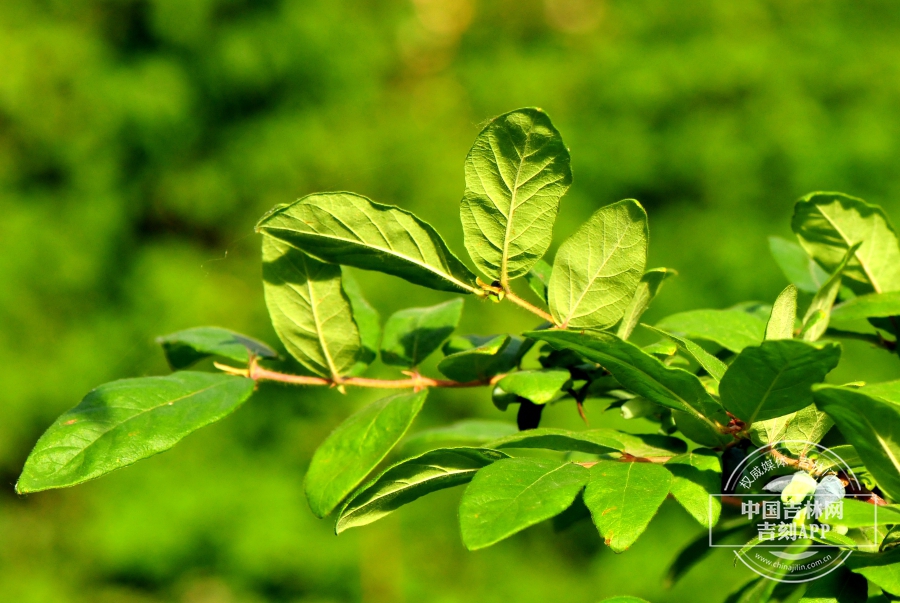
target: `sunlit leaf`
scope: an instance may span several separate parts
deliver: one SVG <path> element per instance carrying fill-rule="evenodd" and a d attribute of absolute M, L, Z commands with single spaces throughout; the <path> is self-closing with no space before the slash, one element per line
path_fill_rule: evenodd
<path fill-rule="evenodd" d="M 664 268 L 655 268 L 647 271 L 640 280 L 630 302 L 626 308 L 616 334 L 623 339 L 628 339 L 659 290 L 666 279 L 677 274 L 675 270 Z"/>
<path fill-rule="evenodd" d="M 806 252 L 798 243 L 775 236 L 769 236 L 769 243 L 771 254 L 787 279 L 800 290 L 809 293 L 814 294 L 818 291 L 828 278 L 828 273 L 823 270 Z"/>
<path fill-rule="evenodd" d="M 80 404 L 59 417 L 40 438 L 29 456 L 16 486 L 17 493 L 26 493 L 76 485 L 169 449 L 191 432 L 223 418 L 232 412 L 251 396 L 255 383 L 249 379 L 219 374 L 183 371 L 164 377 L 148 377 L 120 380 L 102 385 L 88 393 Z"/>
<path fill-rule="evenodd" d="M 355 366 L 362 349 L 359 331 L 354 321 L 349 301 L 341 286 L 341 270 L 339 266 L 323 263 L 280 241 L 267 236 L 263 238 L 263 277 L 266 302 L 275 331 L 289 352 L 306 368 L 323 377 L 333 378 L 345 375 Z"/>
<path fill-rule="evenodd" d="M 792 283 L 780 293 L 774 304 L 766 327 L 765 338 L 767 340 L 792 339 L 796 319 L 797 303 L 797 288 Z"/>
<path fill-rule="evenodd" d="M 517 426 L 513 423 L 502 421 L 475 419 L 468 419 L 444 426 L 423 430 L 410 435 L 402 444 L 402 451 L 423 451 L 439 447 L 456 446 L 478 446 L 518 432 Z"/>
<path fill-rule="evenodd" d="M 316 451 L 310 463 L 305 482 L 306 495 L 313 513 L 318 517 L 324 517 L 334 510 L 384 458 L 403 436 L 421 409 L 427 394 L 426 390 L 418 393 L 401 393 L 381 399 L 366 406 L 351 416 L 335 429 Z"/>
<path fill-rule="evenodd" d="M 537 428 L 508 435 L 490 442 L 485 445 L 493 449 L 522 448 L 535 448 L 562 451 L 575 451 L 596 454 L 602 454 L 614 451 L 624 451 L 627 446 L 617 437 L 618 433 L 612 430 L 607 429 L 580 431 L 573 431 L 556 428 Z"/>
<path fill-rule="evenodd" d="M 803 319 L 802 339 L 809 341 L 816 341 L 825 333 L 829 324 L 833 305 L 841 286 L 843 273 L 860 244 L 856 244 L 849 249 L 842 260 L 833 273 L 814 297 Z"/>
<path fill-rule="evenodd" d="M 323 261 L 391 274 L 429 288 L 460 293 L 480 292 L 475 276 L 449 249 L 435 229 L 409 212 L 393 206 L 376 203 L 362 196 L 351 193 L 336 192 L 309 195 L 293 203 L 276 207 L 262 218 L 256 227 L 258 231 L 276 238 Z"/>
<path fill-rule="evenodd" d="M 555 399 L 563 387 L 571 378 L 569 371 L 554 369 L 544 369 L 540 370 L 522 370 L 513 372 L 502 379 L 496 384 L 504 391 L 527 399 L 536 404 L 545 404 Z"/>
<path fill-rule="evenodd" d="M 499 281 L 505 285 L 512 279 L 525 274 L 548 249 L 560 201 L 572 181 L 569 153 L 560 136 L 547 115 L 539 109 L 526 108 L 510 112 L 495 118 L 481 131 L 466 158 L 465 167 L 466 187 L 460 209 L 466 247 L 475 264 L 489 279 Z"/>
<path fill-rule="evenodd" d="M 814 404 L 810 405 L 797 411 L 771 419 L 753 423 L 748 429 L 748 433 L 753 443 L 759 446 L 763 446 L 772 443 L 784 442 L 784 446 L 791 452 L 795 454 L 804 454 L 809 451 L 812 443 L 818 443 L 834 424 L 833 420 L 825 413 L 818 411 Z"/>
<path fill-rule="evenodd" d="M 874 554 L 859 552 L 853 554 L 848 557 L 845 563 L 853 572 L 860 574 L 886 592 L 896 596 L 900 596 L 900 547 L 894 547 L 886 552 Z"/>
<path fill-rule="evenodd" d="M 631 546 L 643 532 L 669 493 L 672 476 L 663 466 L 650 463 L 606 461 L 601 460 L 590 469 L 590 480 L 585 490 L 584 500 L 591 513 L 593 521 L 607 544 L 615 552 L 622 552 Z"/>
<path fill-rule="evenodd" d="M 862 200 L 839 193 L 822 193 L 810 193 L 797 202 L 792 220 L 792 227 L 805 250 L 829 273 L 834 273 L 844 257 L 848 249 L 857 243 L 861 245 L 843 273 L 858 293 L 873 291 L 877 293 L 900 290 L 900 247 L 894 228 L 880 207 L 869 204 Z"/>
<path fill-rule="evenodd" d="M 381 326 L 379 313 L 365 298 L 355 278 L 348 271 L 342 271 L 342 285 L 351 307 L 353 317 L 360 335 L 361 350 L 356 363 L 348 372 L 350 376 L 361 374 L 376 359 L 381 339 Z"/>
<path fill-rule="evenodd" d="M 832 320 L 836 322 L 858 320 L 867 318 L 900 316 L 900 292 L 875 293 L 859 296 L 835 306 L 832 311 Z"/>
<path fill-rule="evenodd" d="M 521 340 L 507 336 L 497 336 L 478 346 L 449 354 L 442 359 L 438 365 L 438 370 L 448 378 L 457 381 L 463 382 L 483 380 L 508 371 L 515 367 L 519 359 L 519 350 L 522 345 Z"/>
<path fill-rule="evenodd" d="M 696 449 L 690 452 L 674 457 L 666 462 L 665 466 L 673 476 L 670 488 L 670 492 L 692 517 L 705 527 L 711 527 L 718 522 L 721 511 L 721 499 L 709 495 L 719 493 L 721 489 L 721 461 L 713 451 L 706 449 Z"/>
<path fill-rule="evenodd" d="M 548 293 L 550 311 L 556 323 L 565 327 L 603 329 L 611 326 L 620 320 L 633 297 L 646 265 L 648 230 L 646 213 L 639 203 L 633 200 L 625 200 L 601 208 L 568 239 L 561 245 L 555 257 Z"/>
<path fill-rule="evenodd" d="M 513 458 L 498 461 L 479 471 L 467 488 L 460 504 L 459 515 L 463 541 L 468 549 L 475 550 L 489 546 L 530 526 L 555 516 L 569 507 L 590 477 L 588 470 L 581 466 L 570 462 L 531 458 Z"/>
<path fill-rule="evenodd" d="M 689 339 L 683 337 L 679 337 L 662 329 L 642 324 L 643 327 L 660 334 L 674 341 L 680 347 L 698 362 L 708 374 L 719 382 L 729 366 L 708 352 L 699 345 Z"/>
<path fill-rule="evenodd" d="M 525 278 L 531 290 L 543 301 L 547 304 L 547 289 L 552 271 L 552 266 L 542 259 L 538 259 L 525 276 Z"/>

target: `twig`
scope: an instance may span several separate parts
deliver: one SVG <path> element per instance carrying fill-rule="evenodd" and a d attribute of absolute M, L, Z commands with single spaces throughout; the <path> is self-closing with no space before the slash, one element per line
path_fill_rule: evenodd
<path fill-rule="evenodd" d="M 463 388 L 493 385 L 506 375 L 501 374 L 488 379 L 463 382 L 448 380 L 435 379 L 421 375 L 414 371 L 404 373 L 409 375 L 409 379 L 387 380 L 358 377 L 346 377 L 338 381 L 322 377 L 287 374 L 263 368 L 253 360 L 246 370 L 218 363 L 214 366 L 227 373 L 250 378 L 256 381 L 273 381 L 298 385 L 329 386 L 329 387 L 346 386 L 387 389 L 406 389 L 411 388 L 417 391 L 431 387 L 454 388 Z"/>
<path fill-rule="evenodd" d="M 505 297 L 515 304 L 553 324 L 558 326 L 556 322 L 549 313 L 535 306 L 529 302 L 519 297 L 510 289 L 505 289 Z"/>

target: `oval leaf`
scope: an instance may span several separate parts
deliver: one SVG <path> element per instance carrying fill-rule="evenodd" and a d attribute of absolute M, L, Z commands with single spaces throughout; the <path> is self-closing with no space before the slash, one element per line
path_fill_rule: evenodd
<path fill-rule="evenodd" d="M 528 108 L 511 112 L 493 119 L 479 134 L 466 159 L 465 166 L 466 189 L 460 207 L 466 247 L 475 264 L 485 275 L 506 285 L 512 279 L 526 274 L 549 247 L 560 200 L 570 185 L 572 178 L 568 151 L 548 116 L 539 109 Z"/>
<path fill-rule="evenodd" d="M 512 369 L 518 364 L 523 344 L 521 339 L 503 335 L 495 337 L 480 345 L 449 354 L 442 359 L 438 365 L 438 370 L 450 379 L 461 382 L 484 380 Z M 455 338 L 451 340 L 452 346 L 445 345 L 443 350 L 459 349 L 459 343 L 464 338 Z"/>
<path fill-rule="evenodd" d="M 840 346 L 836 344 L 826 344 L 819 347 L 798 340 L 771 340 L 757 346 L 745 348 L 733 362 L 721 381 L 719 389 L 722 403 L 727 410 L 748 424 L 771 419 L 794 412 L 812 403 L 811 385 L 824 381 L 826 374 L 836 367 L 840 357 Z"/>
<path fill-rule="evenodd" d="M 277 353 L 264 343 L 241 334 L 220 327 L 195 327 L 157 338 L 156 342 L 161 345 L 169 365 L 175 370 L 187 368 L 198 361 L 211 356 L 218 356 L 240 362 L 249 362 L 250 354 L 268 358 L 277 358 Z"/>
<path fill-rule="evenodd" d="M 403 309 L 397 312 L 390 317 L 385 325 L 384 336 L 382 343 L 382 359 L 385 364 L 409 368 L 417 366 L 439 347 L 455 330 L 461 317 L 463 306 L 463 299 L 456 299 L 431 307 Z"/>
<path fill-rule="evenodd" d="M 463 542 L 470 551 L 489 546 L 524 529 L 561 513 L 571 505 L 589 478 L 588 469 L 574 463 L 544 459 L 522 458 L 512 458 L 498 461 L 478 472 L 467 488 L 461 502 L 459 512 Z"/>
<path fill-rule="evenodd" d="M 519 432 L 515 424 L 502 421 L 470 419 L 461 421 L 445 426 L 420 431 L 408 437 L 402 444 L 402 451 L 407 452 L 411 451 L 420 452 L 439 447 L 456 446 L 479 446 L 486 443 Z"/>
<path fill-rule="evenodd" d="M 548 291 L 550 311 L 556 323 L 563 327 L 604 329 L 613 325 L 621 319 L 625 310 L 631 302 L 646 265 L 648 230 L 646 212 L 636 200 L 624 200 L 600 209 L 566 241 L 560 247 L 555 258 Z"/>
<path fill-rule="evenodd" d="M 831 319 L 836 322 L 849 321 L 870 318 L 900 316 L 900 292 L 889 292 L 885 293 L 861 295 L 835 306 L 831 314 Z"/>
<path fill-rule="evenodd" d="M 769 241 L 771 254 L 787 279 L 800 290 L 808 293 L 815 294 L 828 278 L 828 274 L 813 260 L 798 243 L 775 236 L 770 236 Z"/>
<path fill-rule="evenodd" d="M 88 393 L 79 405 L 59 417 L 42 436 L 27 459 L 16 489 L 20 494 L 76 485 L 169 449 L 191 432 L 225 417 L 247 400 L 254 390 L 255 382 L 249 379 L 219 374 L 184 371 L 163 377 L 150 377 L 120 380 L 103 385 Z"/>
<path fill-rule="evenodd" d="M 287 205 L 277 207 L 262 218 L 256 227 L 258 231 L 281 240 L 323 261 L 377 271 L 401 277 L 413 283 L 438 290 L 468 293 L 480 293 L 475 276 L 448 248 L 441 237 L 432 227 L 409 212 L 393 206 L 376 203 L 365 197 L 351 193 L 338 192 L 313 194 Z"/>
<path fill-rule="evenodd" d="M 677 274 L 675 270 L 664 268 L 656 268 L 646 272 L 641 279 L 624 313 L 616 333 L 621 338 L 627 340 L 639 322 L 642 315 L 647 309 L 666 279 Z"/>
<path fill-rule="evenodd" d="M 652 463 L 605 461 L 601 460 L 590 469 L 590 480 L 585 490 L 584 501 L 591 513 L 593 521 L 608 546 L 615 552 L 622 552 L 631 546 L 643 532 L 669 493 L 672 476 L 664 467 Z"/>
<path fill-rule="evenodd" d="M 794 325 L 796 320 L 797 300 L 797 296 L 798 292 L 797 287 L 792 284 L 787 287 L 780 293 L 775 302 L 772 309 L 769 320 L 766 326 L 765 340 L 793 339 Z"/>
<path fill-rule="evenodd" d="M 674 457 L 666 462 L 665 466 L 673 476 L 670 491 L 677 501 L 703 526 L 708 528 L 717 524 L 721 511 L 721 498 L 709 496 L 720 492 L 722 475 L 721 462 L 718 456 L 710 450 L 697 449 L 691 452 Z"/>
<path fill-rule="evenodd" d="M 361 352 L 361 340 L 349 301 L 341 286 L 341 270 L 339 266 L 323 263 L 279 240 L 266 236 L 263 240 L 263 274 L 265 299 L 275 331 L 289 352 L 305 367 L 316 374 L 328 378 L 337 378 L 348 373 L 354 367 Z"/>
<path fill-rule="evenodd" d="M 537 404 L 545 404 L 555 399 L 563 387 L 571 378 L 569 371 L 556 369 L 545 369 L 541 370 L 523 370 L 512 372 L 496 384 L 505 392 L 519 396 Z"/>
<path fill-rule="evenodd" d="M 403 436 L 421 409 L 427 394 L 427 389 L 417 393 L 401 393 L 377 401 L 365 407 L 347 419 L 335 429 L 316 451 L 312 459 L 307 473 L 305 485 L 306 495 L 313 513 L 321 518 L 332 512 L 384 458 Z"/>
<path fill-rule="evenodd" d="M 362 374 L 365 370 L 375 359 L 377 355 L 381 338 L 381 331 L 380 316 L 378 312 L 365 298 L 355 278 L 348 272 L 342 270 L 342 286 L 351 306 L 352 314 L 360 335 L 361 350 L 356 363 L 347 373 L 352 376 Z"/>
<path fill-rule="evenodd" d="M 873 291 L 877 293 L 900 290 L 900 247 L 894 228 L 880 207 L 869 204 L 862 200 L 839 193 L 822 193 L 809 194 L 796 203 L 791 227 L 799 238 L 802 246 L 830 274 L 836 271 L 849 248 L 856 244 L 861 244 L 844 271 L 849 283 L 856 283 L 854 289 L 860 292 Z"/>
<path fill-rule="evenodd" d="M 607 429 L 593 430 L 578 432 L 555 428 L 536 428 L 512 434 L 489 442 L 486 446 L 493 449 L 516 448 L 536 448 L 568 452 L 575 451 L 593 454 L 603 454 L 615 451 L 625 451 L 625 446 L 617 437 L 616 432 Z"/>
<path fill-rule="evenodd" d="M 850 388 L 821 385 L 813 389 L 816 406 L 834 419 L 837 427 L 855 449 L 885 494 L 895 501 L 900 501 L 900 405 L 874 397 Z"/>
<path fill-rule="evenodd" d="M 348 529 L 369 524 L 416 500 L 429 493 L 467 483 L 472 479 L 478 470 L 509 456 L 501 452 L 487 449 L 471 448 L 451 448 L 433 450 L 417 457 L 405 460 L 392 466 L 358 490 L 340 511 L 334 530 L 338 534 Z"/>
<path fill-rule="evenodd" d="M 739 310 L 696 310 L 671 315 L 663 319 L 656 324 L 658 328 L 683 335 L 689 338 L 711 341 L 737 354 L 747 346 L 757 345 L 764 340 L 766 323 L 752 314 Z"/>

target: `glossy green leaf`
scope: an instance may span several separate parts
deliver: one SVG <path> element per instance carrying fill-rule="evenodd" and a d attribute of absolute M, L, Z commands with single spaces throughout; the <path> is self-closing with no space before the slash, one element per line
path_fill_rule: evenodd
<path fill-rule="evenodd" d="M 712 377 L 717 381 L 721 380 L 729 366 L 708 352 L 699 345 L 689 339 L 683 337 L 679 337 L 662 329 L 643 324 L 643 327 L 669 338 L 675 342 L 681 348 L 697 361 L 700 366 Z"/>
<path fill-rule="evenodd" d="M 895 380 L 886 382 L 867 384 L 860 388 L 860 391 L 868 395 L 880 398 L 893 403 L 900 404 L 900 380 Z"/>
<path fill-rule="evenodd" d="M 895 501 L 900 501 L 900 405 L 851 388 L 821 385 L 813 389 L 816 406 L 831 416 L 839 430 L 858 453 L 884 493 Z"/>
<path fill-rule="evenodd" d="M 669 493 L 672 476 L 663 466 L 650 463 L 609 461 L 601 460 L 590 469 L 590 479 L 584 493 L 584 500 L 591 513 L 593 521 L 607 544 L 615 552 L 622 552 L 631 546 L 643 532 Z"/>
<path fill-rule="evenodd" d="M 683 335 L 688 338 L 711 341 L 733 352 L 737 353 L 749 346 L 757 345 L 764 340 L 766 323 L 749 312 L 731 309 L 732 310 L 701 310 L 689 311 L 671 315 L 658 322 L 655 326 L 666 331 Z"/>
<path fill-rule="evenodd" d="M 549 330 L 524 333 L 528 337 L 547 342 L 556 348 L 570 350 L 591 361 L 599 363 L 629 390 L 663 406 L 687 412 L 699 418 L 712 432 L 718 432 L 717 423 L 726 426 L 728 419 L 721 407 L 710 395 L 696 376 L 682 369 L 669 367 L 632 344 L 608 333 L 592 332 L 579 333 L 572 331 Z"/>
<path fill-rule="evenodd" d="M 798 292 L 797 287 L 791 284 L 782 291 L 777 298 L 774 304 L 766 327 L 765 340 L 793 339 L 794 327 L 796 319 L 797 303 L 797 296 Z"/>
<path fill-rule="evenodd" d="M 553 126 L 548 116 L 539 109 L 526 108 L 510 112 L 493 119 L 478 135 L 465 161 L 466 188 L 460 208 L 466 248 L 478 268 L 488 277 L 505 285 L 512 279 L 525 274 L 548 249 L 561 198 L 572 182 L 569 154 L 558 131 Z"/>
<path fill-rule="evenodd" d="M 249 362 L 250 354 L 271 359 L 277 357 L 277 353 L 264 343 L 241 334 L 220 327 L 196 327 L 177 332 L 155 339 L 162 347 L 169 365 L 175 370 L 187 368 L 198 361 L 211 356 L 218 356 L 240 362 Z"/>
<path fill-rule="evenodd" d="M 860 244 L 856 244 L 848 250 L 841 262 L 819 291 L 815 295 L 803 319 L 802 339 L 808 341 L 815 341 L 825 334 L 830 321 L 832 307 L 841 287 L 843 273 Z"/>
<path fill-rule="evenodd" d="M 385 325 L 382 347 L 382 359 L 385 364 L 409 368 L 417 366 L 443 343 L 455 330 L 460 320 L 463 308 L 463 299 L 457 298 L 435 306 L 420 308 L 411 308 L 398 311 L 389 318 Z"/>
<path fill-rule="evenodd" d="M 844 272 L 850 283 L 855 283 L 857 292 L 873 291 L 877 293 L 900 290 L 900 248 L 894 228 L 880 207 L 869 204 L 862 200 L 839 193 L 811 193 L 797 202 L 792 220 L 792 227 L 805 250 L 829 273 L 834 273 L 849 248 L 857 243 L 861 243 Z"/>
<path fill-rule="evenodd" d="M 275 331 L 289 352 L 306 368 L 318 375 L 330 378 L 346 375 L 355 366 L 362 349 L 359 331 L 353 318 L 350 303 L 341 286 L 341 270 L 339 266 L 320 262 L 276 239 L 263 237 L 263 274 L 265 298 Z"/>
<path fill-rule="evenodd" d="M 798 243 L 775 236 L 769 236 L 769 243 L 771 254 L 787 279 L 800 290 L 808 293 L 815 294 L 825 282 L 829 276 L 806 252 Z"/>
<path fill-rule="evenodd" d="M 807 406 L 812 402 L 811 386 L 824 380 L 826 374 L 836 367 L 840 357 L 840 347 L 836 343 L 817 346 L 797 340 L 774 340 L 744 349 L 732 363 L 721 381 L 719 389 L 722 403 L 727 410 L 748 424 L 758 421 L 763 421 L 791 413 Z"/>
<path fill-rule="evenodd" d="M 625 444 L 617 437 L 618 433 L 610 429 L 588 430 L 579 432 L 556 428 L 538 428 L 519 432 L 488 442 L 485 446 L 494 449 L 525 448 L 536 448 L 568 452 L 573 451 L 595 454 L 603 454 L 615 451 L 625 451 Z"/>
<path fill-rule="evenodd" d="M 338 192 L 311 194 L 293 203 L 276 207 L 262 218 L 257 225 L 258 231 L 283 241 L 323 261 L 391 274 L 416 284 L 439 290 L 461 293 L 477 293 L 481 291 L 475 276 L 449 249 L 435 229 L 409 212 L 393 206 L 376 203 L 365 197 L 351 193 Z"/>
<path fill-rule="evenodd" d="M 362 374 L 368 366 L 374 361 L 377 356 L 381 339 L 381 326 L 379 313 L 365 298 L 355 278 L 348 271 L 342 271 L 342 285 L 351 307 L 353 317 L 360 335 L 361 350 L 356 363 L 347 373 L 352 376 Z"/>
<path fill-rule="evenodd" d="M 555 257 L 548 293 L 550 311 L 556 323 L 564 327 L 602 329 L 612 326 L 622 318 L 624 312 L 631 302 L 646 265 L 648 229 L 646 212 L 636 200 L 625 200 L 601 208 L 568 239 L 561 245 Z"/>
<path fill-rule="evenodd" d="M 628 305 L 625 309 L 622 319 L 617 330 L 617 335 L 622 339 L 628 339 L 659 290 L 666 279 L 677 274 L 675 270 L 664 268 L 655 268 L 647 271 L 642 277 Z"/>
<path fill-rule="evenodd" d="M 525 278 L 530 288 L 542 301 L 547 302 L 547 289 L 552 271 L 552 266 L 542 259 L 538 259 L 525 276 Z"/>
<path fill-rule="evenodd" d="M 475 475 L 478 470 L 509 456 L 501 452 L 478 448 L 444 448 L 427 452 L 419 456 L 404 460 L 392 466 L 355 492 L 339 512 L 334 531 L 339 534 L 347 529 L 367 525 L 432 492 L 468 483 Z"/>
<path fill-rule="evenodd" d="M 833 307 L 831 319 L 837 322 L 857 320 L 878 317 L 900 316 L 900 292 L 875 293 L 859 296 Z"/>
<path fill-rule="evenodd" d="M 711 527 L 718 522 L 721 511 L 721 499 L 709 495 L 718 494 L 721 490 L 721 461 L 713 451 L 706 449 L 696 449 L 690 452 L 674 457 L 666 462 L 665 466 L 673 476 L 670 491 L 677 501 L 704 527 Z"/>
<path fill-rule="evenodd" d="M 459 512 L 463 542 L 470 551 L 487 547 L 524 529 L 559 514 L 571 505 L 590 477 L 589 471 L 583 467 L 573 463 L 546 459 L 526 458 L 512 458 L 498 461 L 479 471 L 467 488 L 461 502 Z"/>
<path fill-rule="evenodd" d="M 119 380 L 102 385 L 86 395 L 79 405 L 60 416 L 40 438 L 26 461 L 15 490 L 20 494 L 76 485 L 169 449 L 191 432 L 225 417 L 247 400 L 253 392 L 255 383 L 249 379 L 219 374 L 183 371 L 164 377 L 149 377 Z"/>
<path fill-rule="evenodd" d="M 865 603 L 868 598 L 868 587 L 866 579 L 849 571 L 845 568 L 840 568 L 809 582 L 805 593 L 798 603 Z"/>
<path fill-rule="evenodd" d="M 833 420 L 825 413 L 818 411 L 813 403 L 808 406 L 788 414 L 767 420 L 754 422 L 748 429 L 748 433 L 753 443 L 760 447 L 771 443 L 784 442 L 788 450 L 795 454 L 807 453 L 810 447 L 809 443 L 818 443 L 834 424 Z"/>
<path fill-rule="evenodd" d="M 341 423 L 317 449 L 312 459 L 306 476 L 305 487 L 307 499 L 314 514 L 321 518 L 332 512 L 384 458 L 404 435 L 421 409 L 427 394 L 425 390 L 417 393 L 401 393 L 381 399 L 366 406 Z"/>
<path fill-rule="evenodd" d="M 656 459 L 674 456 L 686 452 L 687 446 L 683 439 L 656 434 L 632 434 L 613 431 L 613 437 L 624 445 L 623 452 L 638 458 Z"/>
<path fill-rule="evenodd" d="M 849 556 L 846 561 L 846 566 L 856 573 L 860 574 L 886 592 L 896 596 L 900 596 L 900 547 L 894 547 L 887 552 L 875 554 L 858 552 Z"/>
<path fill-rule="evenodd" d="M 569 371 L 556 369 L 544 369 L 540 370 L 526 370 L 516 371 L 501 379 L 497 384 L 501 389 L 508 393 L 523 397 L 536 404 L 545 404 L 556 398 L 565 384 L 569 382 L 571 377 Z"/>
<path fill-rule="evenodd" d="M 402 451 L 422 451 L 440 447 L 455 446 L 478 446 L 518 432 L 518 427 L 513 423 L 501 421 L 474 419 L 468 419 L 447 425 L 417 432 L 408 437 L 402 444 Z"/>
<path fill-rule="evenodd" d="M 515 367 L 519 359 L 519 353 L 522 343 L 519 339 L 502 335 L 493 338 L 479 346 L 449 354 L 442 359 L 438 365 L 438 370 L 449 379 L 462 382 L 481 380 L 509 371 Z"/>

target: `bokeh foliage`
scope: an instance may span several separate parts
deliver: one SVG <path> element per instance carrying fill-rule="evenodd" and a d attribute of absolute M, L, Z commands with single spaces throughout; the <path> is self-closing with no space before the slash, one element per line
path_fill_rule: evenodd
<path fill-rule="evenodd" d="M 104 380 L 165 371 L 154 336 L 199 324 L 220 324 L 273 341 L 263 303 L 256 219 L 272 206 L 318 190 L 350 190 L 409 209 L 438 226 L 458 253 L 463 249 L 457 206 L 464 189 L 462 161 L 483 120 L 518 106 L 540 106 L 550 114 L 572 150 L 573 185 L 562 202 L 553 248 L 600 206 L 630 196 L 647 206 L 653 235 L 650 264 L 677 268 L 649 317 L 695 307 L 723 307 L 750 297 L 771 302 L 785 283 L 768 253 L 766 234 L 787 234 L 793 200 L 811 190 L 843 190 L 900 214 L 900 111 L 900 16 L 892 2 L 576 0 L 265 0 L 24 0 L 0 3 L 0 157 L 0 474 L 8 486 L 0 492 L 0 601 L 544 601 L 556 598 L 589 602 L 623 592 L 661 601 L 717 601 L 748 576 L 719 554 L 668 592 L 661 586 L 664 566 L 697 531 L 685 513 L 668 502 L 644 539 L 624 556 L 602 549 L 593 527 L 556 534 L 545 524 L 484 552 L 464 553 L 452 513 L 458 492 L 444 493 L 366 531 L 336 537 L 308 511 L 300 485 L 313 448 L 366 397 L 266 386 L 267 394 L 228 420 L 190 437 L 174 451 L 79 489 L 15 498 L 11 488 L 30 446 L 55 417 Z M 361 272 L 358 279 L 383 317 L 402 306 L 438 303 L 443 295 Z M 501 417 L 485 395 L 435 391 L 418 423 L 473 415 Z M 529 315 L 467 299 L 461 330 L 483 334 L 532 327 Z M 896 379 L 897 362 L 857 345 L 834 379 Z M 547 425 L 569 425 L 578 417 L 548 412 Z M 618 422 L 587 407 L 594 426 Z"/>

